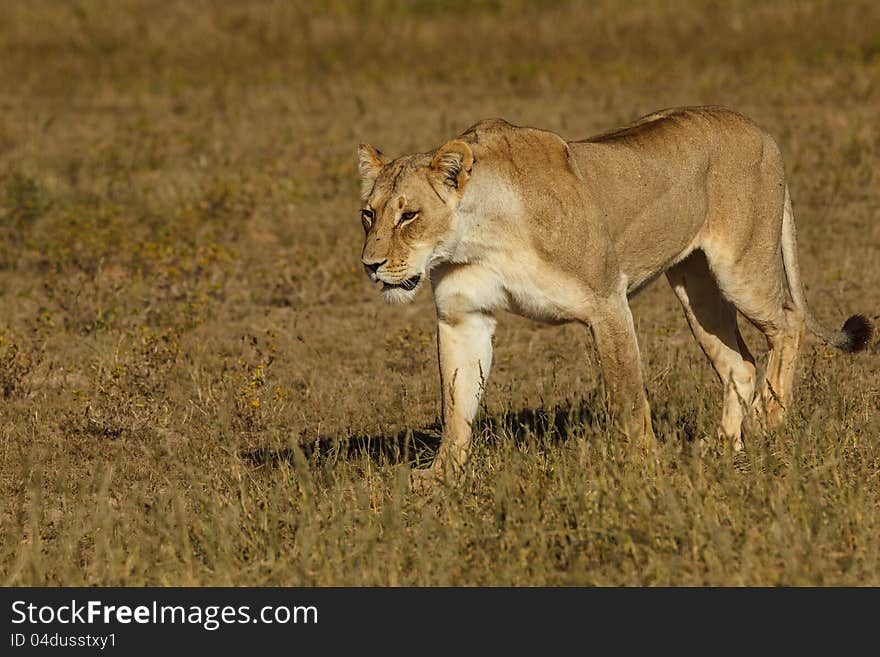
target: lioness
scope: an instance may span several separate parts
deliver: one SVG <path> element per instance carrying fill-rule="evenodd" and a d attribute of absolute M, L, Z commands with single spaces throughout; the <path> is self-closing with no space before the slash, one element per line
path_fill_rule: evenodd
<path fill-rule="evenodd" d="M 795 362 L 804 326 L 830 345 L 851 353 L 866 347 L 873 329 L 866 317 L 854 315 L 836 333 L 821 326 L 808 309 L 798 267 L 794 220 L 780 152 L 773 138 L 741 114 L 719 107 L 689 107 L 658 111 L 619 129 L 572 143 L 553 133 L 496 119 L 482 121 L 435 151 L 388 159 L 370 145 L 359 146 L 359 167 L 362 180 L 363 265 L 372 281 L 383 283 L 381 294 L 388 302 L 409 303 L 430 275 L 437 315 L 444 437 L 429 475 L 460 473 L 471 445 L 471 427 L 491 364 L 495 310 L 504 310 L 552 324 L 577 320 L 590 328 L 601 362 L 609 405 L 616 423 L 631 437 L 653 437 L 638 348 L 628 298 L 664 272 L 683 308 L 693 334 L 725 387 L 719 434 L 737 450 L 742 448 L 743 421 L 747 412 L 763 416 L 768 426 L 778 426 L 790 405 Z M 769 344 L 769 362 L 757 396 L 755 362 L 737 327 L 737 310 L 763 332 Z"/>

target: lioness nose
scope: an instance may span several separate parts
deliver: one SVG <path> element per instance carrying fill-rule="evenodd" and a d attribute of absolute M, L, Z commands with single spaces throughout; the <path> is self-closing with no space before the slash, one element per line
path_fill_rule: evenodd
<path fill-rule="evenodd" d="M 384 259 L 383 261 L 370 263 L 365 261 L 362 261 L 368 273 L 375 274 L 379 268 L 387 262 L 387 259 Z"/>

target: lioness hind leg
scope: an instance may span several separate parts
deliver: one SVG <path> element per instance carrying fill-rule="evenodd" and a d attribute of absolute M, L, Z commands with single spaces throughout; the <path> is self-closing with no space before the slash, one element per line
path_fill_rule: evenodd
<path fill-rule="evenodd" d="M 797 357 L 804 330 L 804 317 L 802 311 L 786 305 L 783 310 L 785 318 L 784 325 L 780 327 L 775 324 L 764 331 L 769 347 L 767 367 L 759 395 L 755 399 L 754 410 L 756 415 L 763 417 L 768 428 L 777 428 L 783 423 L 786 410 L 791 407 L 795 369 Z"/>
<path fill-rule="evenodd" d="M 744 259 L 733 266 L 728 266 L 725 260 L 713 261 L 712 268 L 724 297 L 733 303 L 739 312 L 763 333 L 769 348 L 767 366 L 758 394 L 754 400 L 753 411 L 757 417 L 763 419 L 767 427 L 776 428 L 783 422 L 786 410 L 790 409 L 796 360 L 803 331 L 804 320 L 802 312 L 789 304 L 786 300 L 781 256 L 775 253 L 763 263 L 757 259 L 753 264 Z"/>
<path fill-rule="evenodd" d="M 710 271 L 704 253 L 697 251 L 667 272 L 667 278 L 682 306 L 692 333 L 724 386 L 724 398 L 719 437 L 730 441 L 735 450 L 743 449 L 742 426 L 746 411 L 751 405 L 755 389 L 756 371 L 754 360 L 738 329 L 735 307 L 723 297 Z"/>

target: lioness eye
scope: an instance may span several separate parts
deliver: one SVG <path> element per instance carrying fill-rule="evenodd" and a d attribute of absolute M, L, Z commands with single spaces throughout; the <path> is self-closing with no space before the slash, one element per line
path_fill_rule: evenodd
<path fill-rule="evenodd" d="M 418 211 L 409 211 L 401 214 L 400 221 L 399 219 L 398 225 L 403 225 L 401 224 L 407 223 L 415 219 L 418 214 Z"/>
<path fill-rule="evenodd" d="M 373 210 L 368 209 L 363 209 L 361 212 L 361 217 L 364 222 L 368 223 L 372 223 L 374 216 Z"/>

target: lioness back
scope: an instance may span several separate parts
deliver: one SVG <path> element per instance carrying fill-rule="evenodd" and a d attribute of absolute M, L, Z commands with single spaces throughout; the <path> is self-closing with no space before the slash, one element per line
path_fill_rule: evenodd
<path fill-rule="evenodd" d="M 780 152 L 773 138 L 745 116 L 722 107 L 696 107 L 661 110 L 620 128 L 568 145 L 586 183 L 608 216 L 608 227 L 623 271 L 627 272 L 635 288 L 644 284 L 649 273 L 664 270 L 677 259 L 708 241 L 724 242 L 738 252 L 743 240 L 762 238 L 772 240 L 780 231 L 784 193 L 784 170 Z"/>

